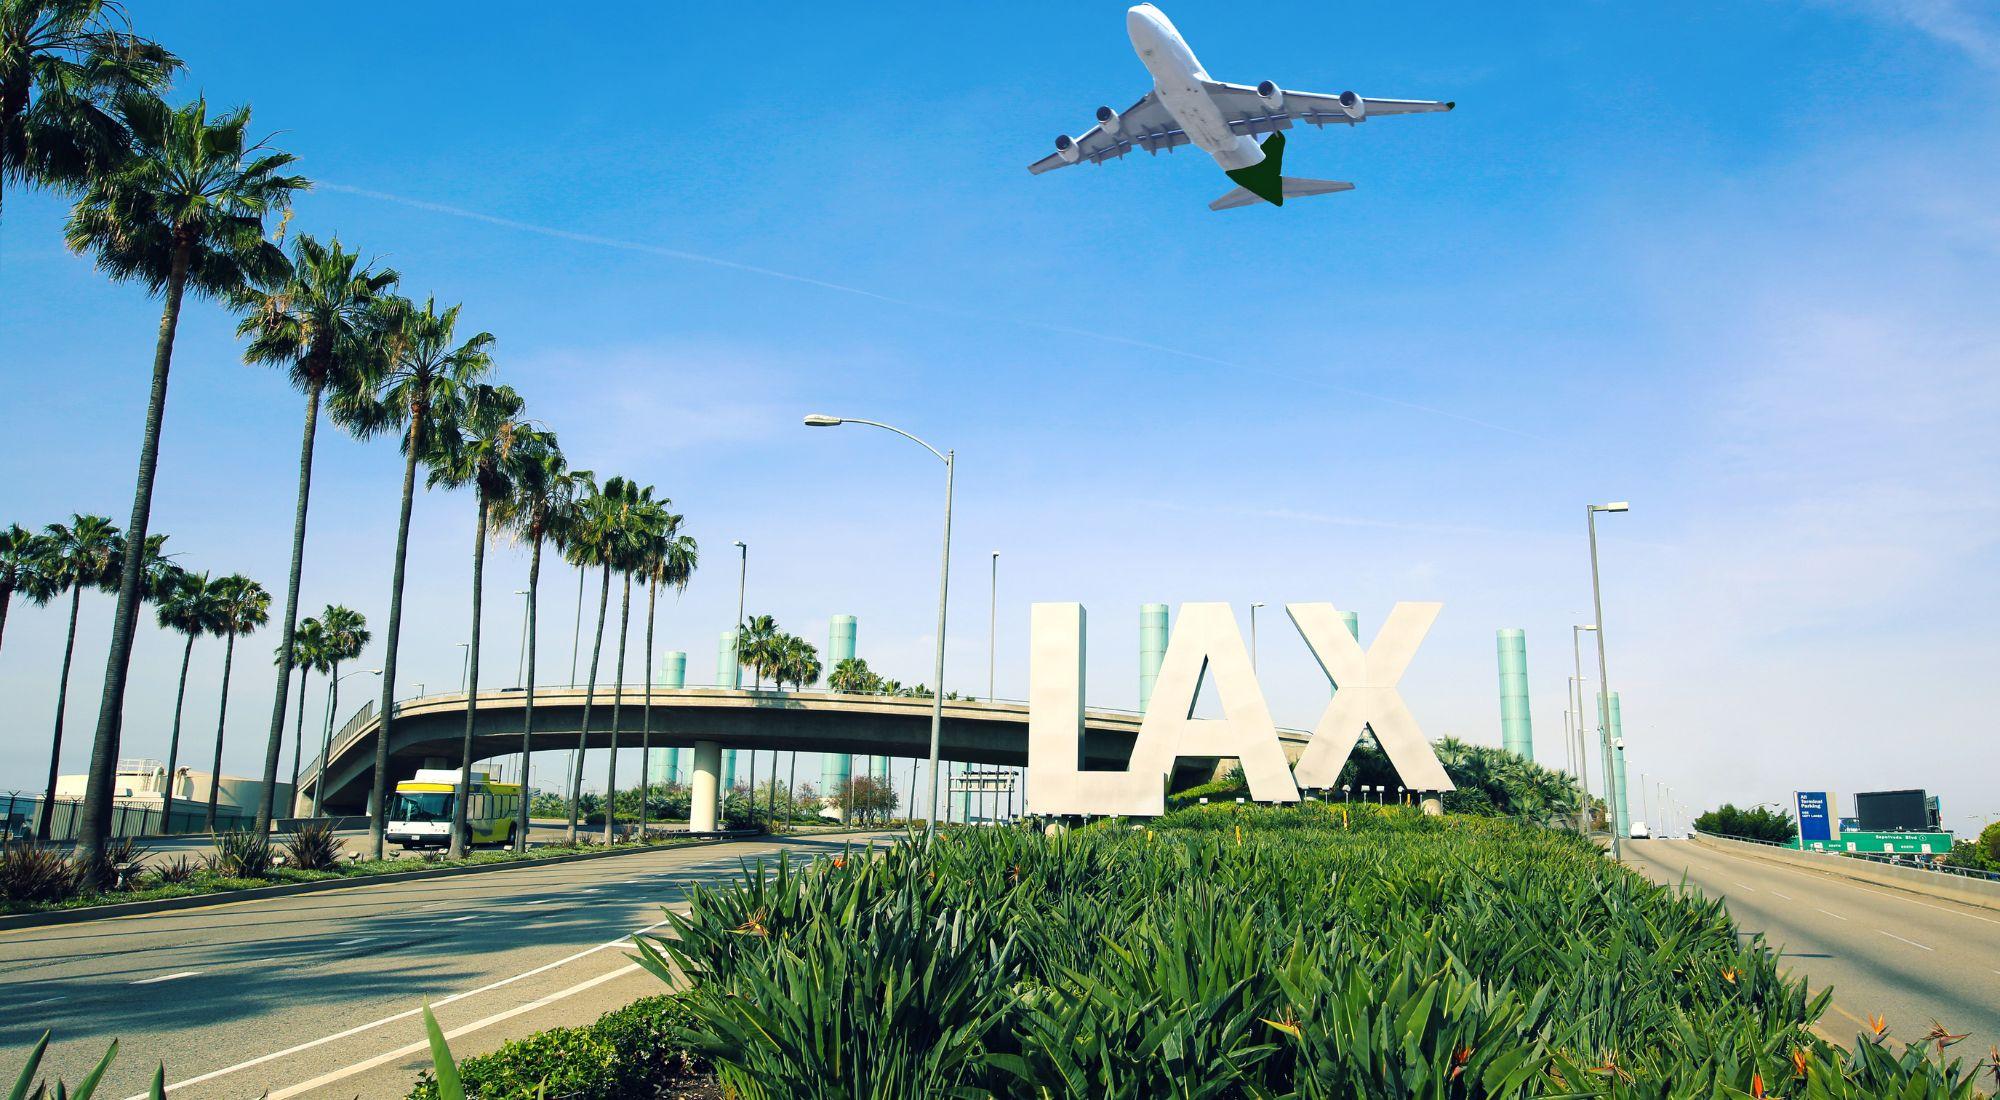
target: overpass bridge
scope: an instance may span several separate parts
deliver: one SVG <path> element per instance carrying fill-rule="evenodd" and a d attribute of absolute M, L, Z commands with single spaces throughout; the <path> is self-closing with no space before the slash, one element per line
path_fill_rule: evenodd
<path fill-rule="evenodd" d="M 628 685 L 622 689 L 561 686 L 535 688 L 532 751 L 568 751 L 582 742 L 590 749 L 641 747 L 697 749 L 697 762 L 721 749 L 794 751 L 928 759 L 932 698 L 711 687 L 652 687 L 650 733 L 645 718 L 646 688 Z M 944 702 L 939 754 L 944 761 L 1025 767 L 1029 709 L 1024 701 L 948 700 Z M 459 767 L 468 695 L 456 692 L 421 696 L 397 703 L 389 745 L 389 788 L 421 767 Z M 324 781 L 323 810 L 333 814 L 368 814 L 381 725 L 372 703 L 352 717 L 333 739 L 325 762 L 314 761 L 300 772 L 298 791 L 307 804 Z M 526 691 L 510 688 L 476 693 L 473 758 L 475 762 L 517 755 L 522 745 Z M 1143 716 L 1133 711 L 1086 709 L 1084 745 L 1086 767 L 1123 768 Z M 1281 729 L 1288 756 L 1296 758 L 1310 734 Z M 1199 764 L 1184 763 L 1177 782 L 1207 778 Z M 591 729 L 582 731 L 585 695 L 591 694 Z M 613 704 L 620 701 L 617 729 L 612 729 Z"/>

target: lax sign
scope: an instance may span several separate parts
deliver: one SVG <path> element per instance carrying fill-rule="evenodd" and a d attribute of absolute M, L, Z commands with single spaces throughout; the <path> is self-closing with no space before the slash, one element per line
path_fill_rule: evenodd
<path fill-rule="evenodd" d="M 1182 603 L 1126 771 L 1083 770 L 1085 611 L 1077 603 L 1037 603 L 1032 607 L 1028 803 L 1029 814 L 1156 816 L 1164 813 L 1167 780 L 1179 758 L 1236 758 L 1256 802 L 1296 802 L 1300 787 L 1332 787 L 1364 729 L 1370 730 L 1409 790 L 1442 791 L 1455 789 L 1398 692 L 1397 684 L 1443 606 L 1438 603 L 1397 603 L 1370 648 L 1363 650 L 1331 603 L 1288 604 L 1285 609 L 1335 690 L 1296 766 L 1289 765 L 1230 604 Z M 1212 674 L 1225 717 L 1199 720 L 1191 715 L 1203 680 Z"/>

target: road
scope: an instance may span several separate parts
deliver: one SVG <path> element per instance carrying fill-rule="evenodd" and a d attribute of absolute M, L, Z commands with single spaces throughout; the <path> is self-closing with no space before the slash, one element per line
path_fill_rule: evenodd
<path fill-rule="evenodd" d="M 659 925 L 663 907 L 680 902 L 688 885 L 726 880 L 756 857 L 810 858 L 895 834 L 850 834 L 732 841 L 436 880 L 398 882 L 150 915 L 0 932 L 0 1074 L 8 1083 L 44 1027 L 56 1032 L 45 1066 L 75 1084 L 116 1037 L 120 1050 L 100 1096 L 140 1094 L 163 1062 L 172 1096 L 192 1098 L 402 1096 L 425 1065 L 420 1007 L 429 1002 L 461 1057 L 542 1028 L 585 1022 L 618 1005 L 664 988 L 631 961 L 630 935 Z"/>
<path fill-rule="evenodd" d="M 1954 1051 L 1970 1063 L 2000 1041 L 2000 912 L 1793 868 L 1680 840 L 1633 841 L 1624 847 L 1629 866 L 1658 882 L 1674 886 L 1684 881 L 1709 897 L 1722 899 L 1744 932 L 1760 932 L 1791 968 L 1805 976 L 1814 990 L 1833 986 L 1833 1006 L 1820 1023 L 1825 1034 L 1850 1040 L 1873 1014 L 1886 1017 L 1892 1038 L 1914 1042 L 1937 1021 L 1954 1033 L 1971 1033 Z"/>

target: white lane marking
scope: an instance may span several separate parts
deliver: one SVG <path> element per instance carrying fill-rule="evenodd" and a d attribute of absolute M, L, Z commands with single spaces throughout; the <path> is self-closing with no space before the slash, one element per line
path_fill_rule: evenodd
<path fill-rule="evenodd" d="M 1756 889 L 1748 884 L 1737 880 L 1733 880 L 1739 887 L 1752 892 L 1756 892 Z"/>
<path fill-rule="evenodd" d="M 129 985 L 148 985 L 200 975 L 202 971 L 185 971 L 128 982 Z"/>
<path fill-rule="evenodd" d="M 1809 871 L 1796 867 L 1772 864 L 1767 866 L 1824 883 L 1856 889 L 1874 895 L 1898 900 L 1986 923 L 2000 925 L 2000 919 L 1988 917 L 1958 909 L 1953 909 L 1917 900 L 1906 892 L 1877 886 L 1846 878 L 1824 871 Z M 1748 861 L 1748 857 L 1712 849 L 1705 849 L 1714 855 Z M 1827 858 L 1845 858 L 1837 855 Z"/>
<path fill-rule="evenodd" d="M 364 936 L 344 941 L 337 942 L 334 946 L 352 946 L 371 941 L 379 937 L 371 936 Z"/>
<path fill-rule="evenodd" d="M 64 1000 L 63 996 L 58 995 L 44 998 L 26 1003 L 15 1007 L 23 1009 L 35 1007 L 49 1004 Z"/>
<path fill-rule="evenodd" d="M 470 914 L 446 919 L 437 923 L 457 923 L 475 919 L 479 914 Z"/>
<path fill-rule="evenodd" d="M 1771 892 L 1778 898 L 1789 901 L 1794 899 L 1789 896 L 1773 890 Z"/>
<path fill-rule="evenodd" d="M 445 1032 L 445 1038 L 449 1040 L 543 1007 L 641 969 L 638 963 L 622 967 L 535 1000 Z M 427 1039 L 374 1056 L 366 1060 L 269 1094 L 267 1100 L 284 1100 L 429 1048 Z"/>
<path fill-rule="evenodd" d="M 1896 940 L 1927 951 L 1933 951 L 1934 949 L 1928 946 L 1895 934 L 1881 929 L 1876 930 L 1882 934 Z"/>
<path fill-rule="evenodd" d="M 1846 921 L 1848 918 L 1836 912 L 1822 908 L 1815 907 L 1822 913 Z"/>
<path fill-rule="evenodd" d="M 418 1016 L 422 1008 L 413 1008 L 316 1039 L 168 1085 L 169 1091 L 199 1084 L 355 1035 L 383 1025 Z M 434 1009 L 464 999 L 491 991 L 560 967 L 607 949 L 632 945 L 633 937 L 662 927 L 666 922 L 661 921 L 610 941 L 487 985 L 448 996 L 430 1004 Z M 148 1100 L 148 1093 L 139 1093 L 126 1100 Z"/>

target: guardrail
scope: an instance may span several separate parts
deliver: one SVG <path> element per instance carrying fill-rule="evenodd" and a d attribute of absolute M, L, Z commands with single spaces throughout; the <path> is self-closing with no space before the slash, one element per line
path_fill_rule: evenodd
<path fill-rule="evenodd" d="M 2000 882 L 2000 873 L 1950 865 L 1944 862 L 1945 854 L 1877 853 L 1819 850 L 1799 847 L 1794 844 L 1695 830 L 1697 834 L 1714 838 L 1763 845 L 1784 851 L 1813 855 L 1826 855 L 1847 857 L 1895 867 L 1947 874 L 1983 881 Z"/>

